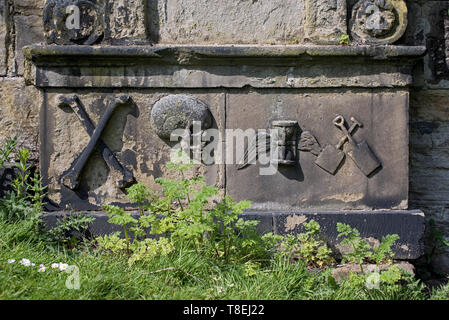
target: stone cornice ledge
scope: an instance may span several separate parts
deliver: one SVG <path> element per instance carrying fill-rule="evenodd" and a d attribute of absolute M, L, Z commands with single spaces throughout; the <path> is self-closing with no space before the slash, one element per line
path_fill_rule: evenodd
<path fill-rule="evenodd" d="M 426 51 L 426 46 L 396 46 L 390 45 L 372 46 L 368 45 L 352 46 L 320 45 L 201 45 L 176 45 L 154 46 L 74 46 L 38 45 L 26 46 L 23 50 L 26 58 L 37 63 L 44 61 L 49 62 L 46 58 L 62 58 L 66 57 L 100 58 L 104 59 L 117 57 L 133 59 L 138 58 L 151 59 L 176 58 L 181 54 L 191 54 L 191 59 L 172 60 L 182 64 L 187 64 L 197 62 L 202 59 L 219 58 L 292 58 L 299 59 L 303 57 L 366 57 L 376 59 L 388 59 L 402 57 L 422 57 Z"/>
<path fill-rule="evenodd" d="M 273 88 L 376 87 L 402 87 L 412 84 L 411 69 L 416 60 L 425 54 L 426 48 L 422 46 L 398 46 L 384 45 L 380 46 L 292 45 L 210 45 L 206 46 L 190 45 L 162 46 L 64 46 L 49 45 L 34 45 L 23 48 L 26 59 L 25 76 L 28 84 L 33 84 L 39 87 L 126 87 L 149 88 L 208 88 L 219 87 L 240 88 L 246 86 L 265 88 Z M 348 68 L 348 64 L 357 65 Z"/>

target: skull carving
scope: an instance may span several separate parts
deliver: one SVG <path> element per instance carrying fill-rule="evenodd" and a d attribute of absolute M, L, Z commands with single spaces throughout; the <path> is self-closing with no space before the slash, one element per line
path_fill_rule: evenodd
<path fill-rule="evenodd" d="M 151 117 L 152 125 L 157 134 L 161 139 L 170 140 L 171 134 L 176 130 L 181 129 L 185 129 L 189 130 L 191 140 L 193 137 L 193 128 L 194 124 L 199 123 L 201 124 L 201 136 L 203 131 L 209 129 L 212 125 L 212 115 L 207 104 L 192 96 L 180 95 L 169 95 L 155 103 L 151 113 Z"/>

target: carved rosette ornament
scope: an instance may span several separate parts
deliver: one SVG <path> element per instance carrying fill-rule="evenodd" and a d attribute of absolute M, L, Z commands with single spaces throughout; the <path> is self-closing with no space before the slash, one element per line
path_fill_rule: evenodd
<path fill-rule="evenodd" d="M 350 30 L 352 38 L 356 42 L 366 44 L 392 44 L 401 38 L 407 27 L 407 7 L 404 0 L 359 0 L 354 6 L 352 10 L 352 16 L 350 22 Z"/>
<path fill-rule="evenodd" d="M 98 1 L 78 0 L 48 0 L 44 8 L 43 17 L 45 36 L 46 40 L 50 44 L 67 45 L 72 44 L 91 45 L 98 41 L 104 34 L 104 5 Z"/>

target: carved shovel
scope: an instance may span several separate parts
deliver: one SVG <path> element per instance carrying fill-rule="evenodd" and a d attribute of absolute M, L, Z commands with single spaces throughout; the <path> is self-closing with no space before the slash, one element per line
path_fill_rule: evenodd
<path fill-rule="evenodd" d="M 327 145 L 318 156 L 318 157 L 315 163 L 317 165 L 324 170 L 333 175 L 335 175 L 337 171 L 345 157 L 345 153 L 341 150 L 343 146 L 349 139 L 345 136 L 339 142 L 337 146 L 331 145 Z M 357 128 L 358 127 L 362 127 L 362 124 L 354 118 L 352 120 L 353 124 L 349 130 L 349 134 L 352 135 Z"/>
<path fill-rule="evenodd" d="M 315 162 L 315 164 L 324 170 L 333 175 L 337 172 L 338 169 L 345 157 L 345 153 L 339 148 L 342 148 L 337 146 L 331 145 L 327 145 L 322 151 Z"/>
<path fill-rule="evenodd" d="M 367 142 L 363 141 L 357 144 L 353 139 L 351 135 L 348 131 L 345 126 L 345 121 L 343 117 L 339 116 L 334 120 L 334 124 L 338 127 L 344 132 L 348 139 L 353 149 L 349 151 L 348 154 L 353 160 L 359 169 L 367 176 L 371 175 L 373 172 L 381 166 L 381 164 L 370 148 Z"/>

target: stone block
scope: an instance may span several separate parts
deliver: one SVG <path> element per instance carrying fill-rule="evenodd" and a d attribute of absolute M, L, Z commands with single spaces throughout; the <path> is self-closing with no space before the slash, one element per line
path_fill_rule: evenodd
<path fill-rule="evenodd" d="M 17 15 L 14 17 L 15 33 L 15 54 L 14 63 L 16 69 L 12 72 L 18 75 L 24 75 L 24 64 L 25 60 L 22 51 L 22 47 L 32 44 L 36 44 L 44 42 L 44 31 L 43 27 L 42 16 L 34 15 L 27 16 L 23 15 Z"/>
<path fill-rule="evenodd" d="M 408 17 L 409 21 L 409 25 L 405 34 L 402 40 L 406 45 L 426 45 L 428 50 L 427 55 L 423 60 L 423 65 L 417 73 L 423 72 L 424 83 L 416 85 L 427 87 L 436 88 L 448 88 L 449 73 L 449 69 L 446 63 L 446 56 L 445 52 L 446 48 L 445 17 L 447 15 L 448 5 L 448 1 L 407 1 L 409 12 Z"/>
<path fill-rule="evenodd" d="M 411 150 L 410 197 L 415 206 L 419 203 L 433 203 L 446 204 L 449 196 L 449 175 L 448 171 L 449 167 L 448 154 L 447 146 L 449 145 L 449 124 L 446 122 L 442 123 L 436 122 L 416 122 L 411 124 Z"/>
<path fill-rule="evenodd" d="M 139 43 L 148 42 L 146 19 L 147 11 L 147 0 L 113 0 L 108 2 L 108 11 L 109 15 L 108 19 L 109 21 L 108 26 L 105 31 L 105 36 L 106 40 L 112 43 L 121 43 L 126 42 Z"/>
<path fill-rule="evenodd" d="M 9 16 L 9 12 L 8 1 L 2 0 L 0 2 L 0 76 L 5 76 L 7 73 L 8 58 L 9 44 L 9 23 L 10 25 Z"/>
<path fill-rule="evenodd" d="M 109 218 L 106 212 L 93 212 L 85 213 L 79 212 L 75 215 L 81 214 L 85 214 L 95 219 L 89 226 L 89 232 L 92 237 L 98 237 L 112 234 L 118 232 L 124 237 L 123 227 L 113 224 L 108 222 Z M 67 217 L 67 212 L 53 212 L 51 213 L 45 213 L 43 216 L 43 220 L 45 224 L 46 229 L 49 230 L 57 226 L 59 221 L 65 217 Z M 132 213 L 133 218 L 138 219 L 139 217 L 138 211 Z M 130 233 L 131 238 L 133 233 Z"/>
<path fill-rule="evenodd" d="M 295 208 L 360 209 L 406 209 L 408 205 L 408 119 L 407 111 L 408 93 L 402 90 L 389 90 L 380 92 L 376 90 L 345 90 L 338 92 L 333 90 L 307 93 L 291 91 L 287 93 L 274 90 L 253 90 L 240 93 L 232 93 L 228 95 L 226 113 L 226 127 L 230 129 L 257 130 L 271 128 L 271 123 L 276 120 L 293 120 L 298 121 L 300 132 L 310 132 L 319 145 L 318 149 L 325 149 L 326 145 L 335 146 L 344 135 L 332 122 L 337 115 L 343 115 L 349 127 L 353 116 L 364 126 L 359 128 L 353 137 L 358 144 L 365 140 L 382 165 L 381 169 L 367 177 L 353 159 L 348 154 L 334 176 L 316 164 L 317 155 L 307 152 L 298 152 L 298 165 L 289 167 L 279 165 L 279 171 L 272 175 L 261 175 L 261 168 L 268 167 L 259 163 L 239 170 L 236 165 L 228 165 L 226 171 L 227 191 L 229 195 L 237 200 L 251 200 L 255 209 Z M 354 146 L 347 142 L 343 148 L 346 153 Z M 273 186 L 270 192 L 266 192 L 267 186 Z"/>
<path fill-rule="evenodd" d="M 77 116 L 69 106 L 58 106 L 57 98 L 61 93 L 47 93 L 41 115 L 42 123 L 41 172 L 45 182 L 49 184 L 49 193 L 50 203 L 47 210 L 65 210 L 67 205 L 76 210 L 87 210 L 100 209 L 102 204 L 115 203 L 129 207 L 124 191 L 117 186 L 122 177 L 118 170 L 114 170 L 106 163 L 98 149 L 93 152 L 81 174 L 79 188 L 72 190 L 64 185 L 61 180 L 82 153 L 91 140 Z M 118 108 L 111 118 L 101 136 L 102 141 L 109 148 L 120 164 L 131 172 L 136 180 L 145 184 L 153 190 L 161 190 L 160 186 L 155 181 L 156 177 L 175 177 L 167 171 L 165 165 L 170 159 L 171 149 L 176 143 L 161 139 L 152 125 L 151 111 L 156 102 L 170 94 L 169 92 L 140 91 L 129 93 L 132 102 Z M 97 126 L 108 105 L 107 101 L 111 93 L 97 90 L 80 90 L 75 92 L 92 122 Z M 223 131 L 224 115 L 224 94 L 199 91 L 190 94 L 210 107 L 213 118 L 213 127 Z M 195 175 L 204 175 L 209 185 L 222 186 L 224 177 L 223 168 L 217 165 L 197 166 L 187 177 Z M 63 96 L 71 97 L 74 93 L 66 95 L 62 92 Z"/>
<path fill-rule="evenodd" d="M 26 87 L 23 78 L 4 78 L 0 80 L 0 101 L 2 101 L 0 108 L 0 136 L 2 141 L 9 137 L 18 136 L 18 147 L 23 147 L 27 148 L 31 151 L 33 160 L 38 160 L 39 156 L 39 149 L 38 145 L 39 139 L 39 109 L 42 102 L 42 95 L 40 91 L 33 87 Z"/>
<path fill-rule="evenodd" d="M 42 15 L 42 10 L 45 6 L 46 0 L 12 0 L 14 8 L 16 14 L 23 15 Z"/>
<path fill-rule="evenodd" d="M 346 0 L 336 0 L 332 1 L 324 0 L 305 0 L 305 6 L 306 14 L 305 27 L 306 39 L 319 44 L 339 44 L 339 39 L 342 35 L 347 34 L 347 4 Z"/>
<path fill-rule="evenodd" d="M 148 18 L 149 32 L 151 40 L 163 44 L 171 43 L 182 44 L 190 43 L 203 44 L 277 43 L 304 42 L 304 35 L 305 5 L 304 0 L 249 1 L 219 0 L 166 0 L 162 1 L 150 0 L 148 4 Z"/>
<path fill-rule="evenodd" d="M 238 167 L 236 158 L 226 165 L 198 166 L 188 173 L 188 177 L 203 175 L 209 184 L 222 188 L 220 195 L 226 194 L 237 200 L 252 200 L 253 207 L 242 215 L 246 219 L 260 219 L 259 232 L 298 233 L 302 223 L 312 217 L 323 223 L 326 235 L 335 244 L 336 222 L 347 222 L 361 230 L 363 236 L 378 239 L 387 234 L 398 233 L 402 239 L 395 251 L 400 258 L 409 259 L 420 256 L 424 215 L 420 212 L 398 211 L 408 209 L 409 166 L 408 87 L 412 82 L 411 71 L 416 58 L 423 55 L 425 48 L 396 46 L 264 46 L 254 45 L 178 46 L 160 45 L 155 46 L 30 46 L 23 50 L 27 59 L 27 79 L 45 93 L 41 113 L 41 173 L 49 189 L 50 202 L 46 210 L 60 212 L 69 208 L 79 211 L 99 211 L 102 204 L 115 204 L 134 211 L 119 184 L 126 171 L 132 172 L 134 178 L 152 189 L 161 190 L 155 179 L 161 177 L 173 177 L 165 168 L 174 144 L 167 141 L 167 132 L 175 128 L 190 128 L 191 119 L 209 119 L 204 105 L 208 106 L 213 119 L 212 124 L 222 135 L 227 157 L 231 150 L 228 144 L 234 137 L 226 135 L 231 131 L 257 130 L 277 128 L 280 134 L 269 136 L 280 149 L 270 163 L 279 165 L 271 175 L 260 175 L 261 164 Z M 123 100 L 115 111 L 111 112 L 113 98 Z M 333 171 L 326 164 L 333 159 L 337 159 Z M 121 168 L 111 165 L 112 158 Z M 340 156 L 330 158 L 333 152 Z"/>
<path fill-rule="evenodd" d="M 323 236 L 334 250 L 338 252 L 346 250 L 338 244 L 342 241 L 337 238 L 337 223 L 345 223 L 356 229 L 360 232 L 362 238 L 367 238 L 370 242 L 377 243 L 385 236 L 391 234 L 398 234 L 400 238 L 392 248 L 395 254 L 395 258 L 400 260 L 415 259 L 421 257 L 424 253 L 424 246 L 423 242 L 425 227 L 425 217 L 422 211 L 417 210 L 415 211 L 333 211 L 275 212 L 273 214 L 274 228 L 274 234 L 298 234 L 304 232 L 304 223 L 314 220 L 320 224 Z"/>
<path fill-rule="evenodd" d="M 101 46 L 97 47 L 85 46 L 35 46 L 24 47 L 24 52 L 30 64 L 26 74 L 27 81 L 39 87 L 65 87 L 76 88 L 91 87 L 114 88 L 236 88 L 241 89 L 246 87 L 259 88 L 336 88 L 349 87 L 384 88 L 409 86 L 413 82 L 411 65 L 416 57 L 425 54 L 425 47 L 387 46 L 318 46 L 314 45 L 268 46 L 251 45 L 243 46 L 226 45 L 214 46 Z"/>
<path fill-rule="evenodd" d="M 273 232 L 273 218 L 271 214 L 267 214 L 266 212 L 261 212 L 249 210 L 246 211 L 239 216 L 242 218 L 248 221 L 252 221 L 256 220 L 259 221 L 259 226 L 258 224 L 257 229 L 258 233 L 263 234 Z"/>
<path fill-rule="evenodd" d="M 447 107 L 449 103 L 449 90 L 441 89 L 437 89 L 433 90 L 415 90 L 411 91 L 410 100 L 410 118 L 412 122 L 443 122 L 448 121 L 449 117 L 449 111 Z"/>

